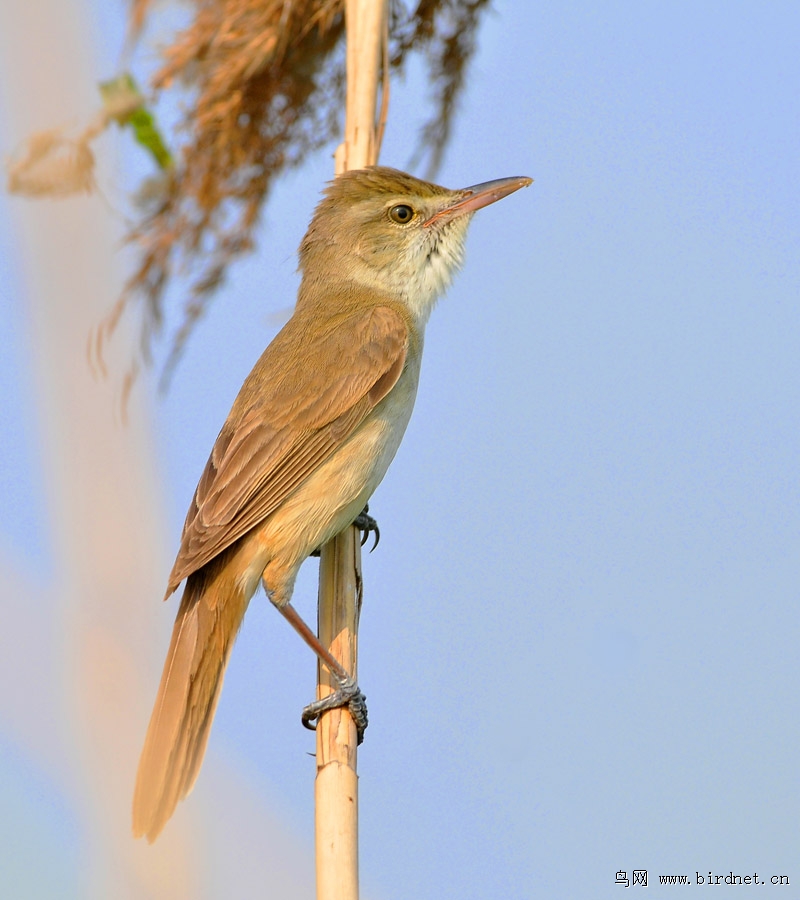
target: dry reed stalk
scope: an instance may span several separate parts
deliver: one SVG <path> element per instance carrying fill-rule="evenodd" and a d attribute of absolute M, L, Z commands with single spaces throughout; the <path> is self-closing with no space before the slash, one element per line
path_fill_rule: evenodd
<path fill-rule="evenodd" d="M 317 900 L 358 900 L 358 807 L 357 736 L 352 717 L 346 709 L 335 709 L 321 715 L 317 725 L 315 799 L 315 841 Z M 320 562 L 318 612 L 318 628 L 320 640 L 352 675 L 357 676 L 357 632 L 361 601 L 361 557 L 358 531 L 352 525 L 323 547 Z M 318 665 L 318 697 L 325 697 L 334 689 L 327 669 Z"/>
<path fill-rule="evenodd" d="M 358 812 L 357 733 L 352 717 L 346 709 L 335 709 L 321 716 L 317 726 L 317 774 L 315 784 L 315 827 L 317 900 L 358 900 Z M 345 139 L 336 152 L 336 174 L 377 163 L 382 122 L 387 110 L 383 102 L 380 122 L 376 122 L 378 83 L 381 71 L 381 54 L 386 55 L 387 0 L 347 0 L 346 11 L 347 45 L 347 81 Z M 357 676 L 358 623 L 361 605 L 361 552 L 358 530 L 351 526 L 321 549 L 318 624 L 320 640 L 353 676 Z M 327 668 L 318 663 L 318 697 L 327 696 L 333 689 Z M 384 99 L 389 88 L 384 69 Z"/>

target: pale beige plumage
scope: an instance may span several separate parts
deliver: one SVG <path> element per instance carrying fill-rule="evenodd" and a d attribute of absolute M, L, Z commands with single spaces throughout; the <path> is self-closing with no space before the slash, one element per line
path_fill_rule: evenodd
<path fill-rule="evenodd" d="M 531 182 L 526 178 L 505 179 L 454 192 L 391 169 L 377 167 L 345 174 L 331 182 L 300 247 L 301 285 L 295 312 L 249 374 L 214 445 L 185 522 L 180 549 L 168 582 L 167 597 L 187 579 L 138 771 L 133 808 L 133 832 L 153 841 L 194 783 L 202 761 L 231 646 L 260 579 L 273 603 L 292 621 L 291 594 L 298 568 L 311 552 L 350 524 L 363 508 L 395 454 L 412 411 L 419 374 L 424 327 L 433 305 L 461 260 L 467 224 L 473 211 Z"/>

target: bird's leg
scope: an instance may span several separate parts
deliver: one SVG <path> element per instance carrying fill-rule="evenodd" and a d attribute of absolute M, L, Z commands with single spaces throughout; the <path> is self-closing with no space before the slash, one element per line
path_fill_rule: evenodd
<path fill-rule="evenodd" d="M 354 679 L 323 645 L 290 603 L 276 606 L 283 616 L 330 671 L 338 685 L 338 689 L 326 697 L 310 704 L 305 707 L 302 714 L 302 723 L 308 729 L 315 730 L 314 722 L 324 712 L 333 708 L 346 707 L 353 718 L 357 731 L 357 743 L 361 745 L 368 722 L 366 699 Z"/>

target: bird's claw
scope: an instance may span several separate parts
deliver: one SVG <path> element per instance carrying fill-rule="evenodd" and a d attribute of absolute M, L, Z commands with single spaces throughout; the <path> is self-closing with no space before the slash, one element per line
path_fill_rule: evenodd
<path fill-rule="evenodd" d="M 356 518 L 352 524 L 362 532 L 361 546 L 363 547 L 366 543 L 370 533 L 374 533 L 375 536 L 373 545 L 369 552 L 374 551 L 378 544 L 380 539 L 380 531 L 377 521 L 368 512 L 368 504 L 366 504 L 362 512 Z M 320 557 L 320 547 L 310 553 L 311 557 Z"/>
<path fill-rule="evenodd" d="M 340 682 L 339 688 L 327 696 L 308 705 L 303 709 L 301 718 L 303 726 L 310 730 L 316 730 L 316 722 L 323 713 L 332 709 L 344 707 L 348 709 L 355 723 L 357 732 L 357 745 L 363 743 L 364 733 L 368 724 L 368 716 L 365 696 L 362 692 L 353 678 L 349 678 Z"/>
<path fill-rule="evenodd" d="M 367 503 L 362 511 L 356 518 L 353 523 L 362 533 L 361 547 L 365 545 L 372 531 L 375 536 L 373 545 L 369 552 L 372 552 L 377 547 L 380 539 L 380 532 L 378 524 L 375 518 L 368 514 L 369 508 Z"/>

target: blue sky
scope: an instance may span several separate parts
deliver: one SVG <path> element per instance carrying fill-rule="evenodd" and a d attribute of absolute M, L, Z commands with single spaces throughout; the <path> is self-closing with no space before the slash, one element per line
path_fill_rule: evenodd
<path fill-rule="evenodd" d="M 366 596 L 360 638 L 360 680 L 370 702 L 370 730 L 360 756 L 361 866 L 365 898 L 619 897 L 616 870 L 648 869 L 650 897 L 671 896 L 677 888 L 657 886 L 658 874 L 780 874 L 800 883 L 798 822 L 800 505 L 798 501 L 800 276 L 797 150 L 800 145 L 798 7 L 790 3 L 531 4 L 503 2 L 486 22 L 440 182 L 455 187 L 517 173 L 534 177 L 533 186 L 475 215 L 464 270 L 430 319 L 417 408 L 398 457 L 370 506 L 381 523 L 382 544 L 365 562 Z M 237 270 L 196 333 L 166 399 L 146 385 L 166 536 L 163 581 L 198 474 L 240 384 L 294 299 L 296 247 L 333 162 L 323 153 L 279 187 L 263 220 L 259 250 Z M 311 865 L 313 746 L 296 722 L 313 689 L 313 661 L 272 609 L 256 600 L 236 646 L 211 741 L 209 757 L 235 768 Z M 55 585 L 39 456 L 15 204 L 0 196 L 0 309 L 3 464 L 0 548 Z M 43 774 L 0 721 L 0 771 L 31 821 L 30 840 L 48 849 L 42 876 L 79 884 L 73 844 L 80 846 L 80 813 L 52 773 Z M 405 167 L 425 81 L 415 72 L 395 87 L 382 163 Z M 106 39 L 96 77 L 112 73 L 122 23 L 106 9 L 93 25 Z M 227 800 L 202 777 L 181 815 L 217 815 Z M 316 564 L 309 563 L 297 586 L 297 606 L 312 619 Z M 153 686 L 175 605 L 147 613 L 160 616 L 153 655 Z M 0 123 L 4 153 L 22 139 Z"/>

